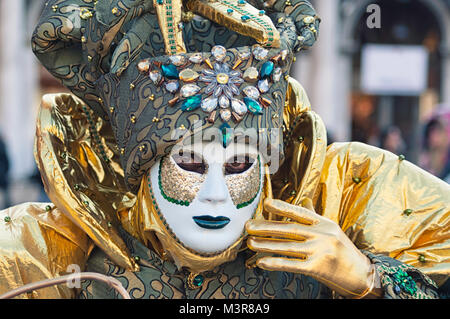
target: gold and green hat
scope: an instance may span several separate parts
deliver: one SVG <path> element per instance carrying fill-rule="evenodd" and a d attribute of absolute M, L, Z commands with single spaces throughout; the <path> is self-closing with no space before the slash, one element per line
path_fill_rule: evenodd
<path fill-rule="evenodd" d="M 266 136 L 266 129 L 281 129 L 283 109 L 287 85 L 286 77 L 289 71 L 292 60 L 292 53 L 287 49 L 266 49 L 258 45 L 228 49 L 217 44 L 208 52 L 180 54 L 139 60 L 132 63 L 120 77 L 110 74 L 103 77 L 98 83 L 104 104 L 109 106 L 109 115 L 122 156 L 122 161 L 128 185 L 139 185 L 142 177 L 158 158 L 168 153 L 173 145 L 183 138 L 212 127 L 216 128 L 222 132 L 222 143 L 227 144 L 236 128 L 252 128 Z"/>
<path fill-rule="evenodd" d="M 115 0 L 94 2 L 85 0 L 49 1 L 33 37 L 33 49 L 45 66 L 92 109 L 109 122 L 115 134 L 127 185 L 131 191 L 137 192 L 143 177 L 157 160 L 169 153 L 173 146 L 183 138 L 215 127 L 221 134 L 221 141 L 225 144 L 241 129 L 254 129 L 258 134 L 258 143 L 264 143 L 276 148 L 282 154 L 282 138 L 276 132 L 281 131 L 288 79 L 295 52 L 316 36 L 319 20 L 306 1 L 294 1 L 295 8 L 280 7 L 276 1 L 271 6 L 239 0 L 222 0 L 212 1 L 192 0 L 184 2 L 177 0 Z"/>

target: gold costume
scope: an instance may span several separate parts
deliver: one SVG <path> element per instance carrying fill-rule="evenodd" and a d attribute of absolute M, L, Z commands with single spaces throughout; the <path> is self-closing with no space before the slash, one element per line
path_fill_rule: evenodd
<path fill-rule="evenodd" d="M 94 246 L 100 247 L 114 263 L 128 270 L 138 271 L 139 267 L 116 231 L 120 222 L 126 230 L 165 258 L 170 258 L 161 249 L 161 243 L 155 233 L 165 234 L 154 213 L 142 215 L 142 210 L 153 211 L 143 191 L 136 196 L 126 191 L 121 168 L 117 161 L 119 151 L 114 145 L 111 129 L 102 119 L 86 109 L 80 100 L 70 94 L 44 96 L 38 120 L 35 156 L 43 177 L 46 190 L 54 205 L 40 204 L 25 204 L 0 212 L 0 294 L 32 282 L 65 275 L 70 264 L 84 266 Z M 286 160 L 278 173 L 267 177 L 266 198 L 271 197 L 297 205 L 311 201 L 317 213 L 337 223 L 357 247 L 375 254 L 384 254 L 416 268 L 442 285 L 450 274 L 449 185 L 420 169 L 403 158 L 377 148 L 358 143 L 339 143 L 327 147 L 325 128 L 320 118 L 312 110 L 303 88 L 291 78 L 284 118 L 286 131 L 295 137 L 287 147 Z M 39 290 L 22 298 L 68 298 L 76 296 L 76 292 L 64 286 Z M 293 126 L 293 120 L 299 117 L 300 121 Z M 274 219 L 265 212 L 265 219 Z M 111 160 L 104 159 L 105 152 Z"/>

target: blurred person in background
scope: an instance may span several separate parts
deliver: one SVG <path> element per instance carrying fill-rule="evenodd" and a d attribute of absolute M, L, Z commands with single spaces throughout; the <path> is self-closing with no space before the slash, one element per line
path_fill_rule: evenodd
<path fill-rule="evenodd" d="M 450 139 L 447 130 L 448 124 L 446 120 L 442 118 L 434 117 L 425 125 L 424 134 L 423 152 L 420 157 L 420 166 L 434 175 L 450 183 Z"/>
<path fill-rule="evenodd" d="M 375 110 L 375 97 L 367 95 L 360 93 L 358 93 L 352 96 L 352 140 L 356 142 L 366 143 L 371 144 L 375 144 L 374 142 L 378 133 L 378 129 L 376 124 L 373 118 Z"/>
<path fill-rule="evenodd" d="M 398 155 L 402 154 L 406 151 L 406 147 L 405 142 L 403 138 L 401 130 L 395 126 L 390 126 L 384 130 L 381 134 L 380 139 L 380 147 Z"/>
<path fill-rule="evenodd" d="M 10 206 L 9 191 L 9 185 L 8 176 L 10 165 L 6 145 L 0 136 L 0 196 L 0 209 L 2 209 Z"/>

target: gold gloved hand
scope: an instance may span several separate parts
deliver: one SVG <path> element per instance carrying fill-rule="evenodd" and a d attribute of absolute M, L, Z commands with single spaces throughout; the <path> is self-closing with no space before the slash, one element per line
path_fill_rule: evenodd
<path fill-rule="evenodd" d="M 283 217 L 283 221 L 251 220 L 245 225 L 249 236 L 247 243 L 249 248 L 257 253 L 261 253 L 260 258 L 256 257 L 256 266 L 269 271 L 281 271 L 304 274 L 314 278 L 342 296 L 350 298 L 360 298 L 368 296 L 377 297 L 381 296 L 380 290 L 373 287 L 381 287 L 378 277 L 368 258 L 358 250 L 337 224 L 330 220 L 319 215 L 314 212 L 310 201 L 304 203 L 309 209 L 282 201 L 267 198 L 264 203 L 264 208 L 267 213 Z M 275 257 L 270 254 L 282 255 Z"/>

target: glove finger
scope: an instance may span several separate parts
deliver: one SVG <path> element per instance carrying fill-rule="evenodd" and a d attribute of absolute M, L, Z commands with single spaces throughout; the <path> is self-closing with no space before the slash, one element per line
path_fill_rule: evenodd
<path fill-rule="evenodd" d="M 256 261 L 256 266 L 264 270 L 271 271 L 278 271 L 294 273 L 309 274 L 310 272 L 311 262 L 307 259 L 288 258 L 280 257 L 262 257 Z"/>
<path fill-rule="evenodd" d="M 283 240 L 272 238 L 258 238 L 253 236 L 248 239 L 247 244 L 250 249 L 256 252 L 265 253 L 269 253 L 305 259 L 313 253 L 313 243 L 310 241 L 301 241 Z"/>
<path fill-rule="evenodd" d="M 292 223 L 269 221 L 263 221 L 251 220 L 246 223 L 246 230 L 249 235 L 255 236 L 268 237 L 272 237 L 295 240 L 299 241 L 303 241 L 307 239 L 311 239 L 317 237 L 313 229 L 307 229 L 300 224 Z"/>
<path fill-rule="evenodd" d="M 281 200 L 268 199 L 264 201 L 264 209 L 269 213 L 284 217 L 289 218 L 301 224 L 308 225 L 313 225 L 319 223 L 319 219 L 317 214 L 315 212 L 300 206 L 293 205 Z"/>

